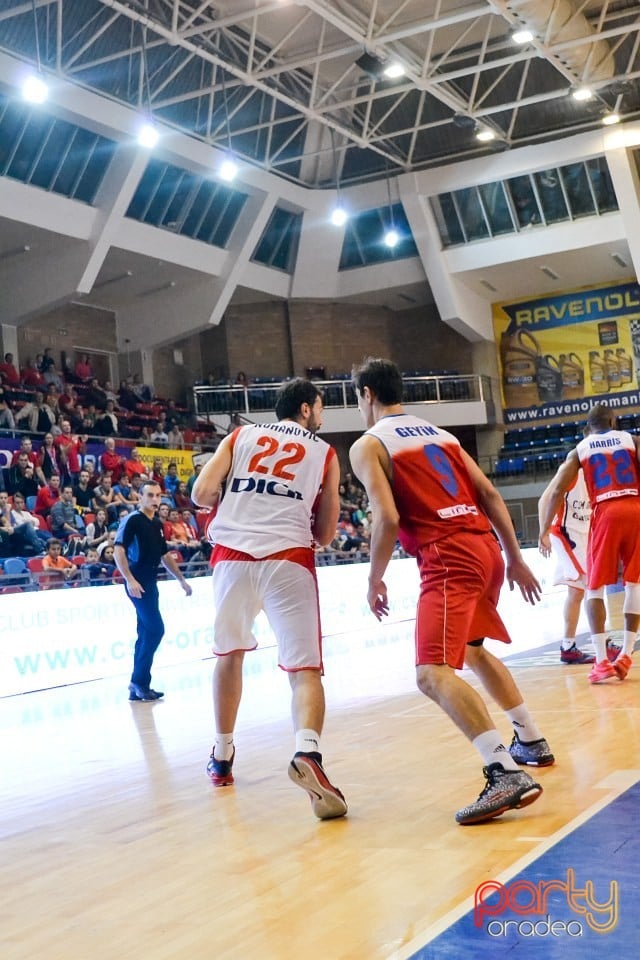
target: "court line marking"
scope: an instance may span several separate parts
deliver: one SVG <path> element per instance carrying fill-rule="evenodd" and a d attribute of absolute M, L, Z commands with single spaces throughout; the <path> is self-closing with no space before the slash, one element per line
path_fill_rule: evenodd
<path fill-rule="evenodd" d="M 610 804 L 640 779 L 640 770 L 630 769 L 614 771 L 592 788 L 611 790 L 601 800 L 597 801 L 516 861 L 497 876 L 491 878 L 505 885 L 516 875 Z M 407 960 L 419 950 L 425 947 L 439 935 L 445 931 L 467 913 L 474 909 L 474 897 L 470 896 L 425 929 L 423 933 L 414 936 L 410 942 L 388 956 L 386 960 Z"/>

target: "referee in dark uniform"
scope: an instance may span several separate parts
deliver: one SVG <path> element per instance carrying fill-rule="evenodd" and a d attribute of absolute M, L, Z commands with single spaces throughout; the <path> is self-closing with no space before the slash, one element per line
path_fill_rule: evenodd
<path fill-rule="evenodd" d="M 162 564 L 180 583 L 186 595 L 190 597 L 192 590 L 182 574 L 176 561 L 168 549 L 164 535 L 162 522 L 156 516 L 161 498 L 161 487 L 154 481 L 145 481 L 139 489 L 140 499 L 138 508 L 122 520 L 118 529 L 115 542 L 115 562 L 125 581 L 125 589 L 136 610 L 137 620 L 137 638 L 134 651 L 134 665 L 129 688 L 129 699 L 133 701 L 155 701 L 165 694 L 151 689 L 151 670 L 154 654 L 162 639 L 164 632 L 164 625 L 159 608 L 159 596 L 157 584 L 158 564 Z"/>

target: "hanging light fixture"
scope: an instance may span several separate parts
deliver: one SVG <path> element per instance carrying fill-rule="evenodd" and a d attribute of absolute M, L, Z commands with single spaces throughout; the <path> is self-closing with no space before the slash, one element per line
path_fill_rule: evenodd
<path fill-rule="evenodd" d="M 331 127 L 330 130 L 335 175 L 336 181 L 336 193 L 337 191 L 336 205 L 333 209 L 330 216 L 331 222 L 334 226 L 339 227 L 343 226 L 346 222 L 348 218 L 348 213 L 341 201 L 340 182 L 340 172 L 337 157 L 337 153 L 335 141 L 335 131 Z"/>
<path fill-rule="evenodd" d="M 227 92 L 224 73 L 224 68 L 221 72 L 226 135 L 227 147 L 227 152 L 225 157 L 220 164 L 218 168 L 218 174 L 225 182 L 232 182 L 236 177 L 238 173 L 238 166 L 233 155 L 231 145 L 231 141 L 230 120 L 228 106 Z"/>
<path fill-rule="evenodd" d="M 27 102 L 35 104 L 42 104 L 47 100 L 49 91 L 48 86 L 42 75 L 36 4 L 36 0 L 32 0 L 32 7 L 34 27 L 37 72 L 29 74 L 22 83 L 22 96 Z"/>

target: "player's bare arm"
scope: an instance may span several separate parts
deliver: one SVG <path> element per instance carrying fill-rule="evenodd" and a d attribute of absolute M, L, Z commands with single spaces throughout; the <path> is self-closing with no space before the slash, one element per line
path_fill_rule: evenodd
<path fill-rule="evenodd" d="M 204 466 L 194 484 L 191 494 L 191 498 L 196 505 L 203 507 L 213 507 L 217 503 L 222 485 L 231 468 L 232 460 L 231 434 L 223 439 L 212 456 Z"/>
<path fill-rule="evenodd" d="M 382 578 L 393 553 L 399 530 L 399 516 L 395 504 L 389 478 L 389 470 L 388 455 L 380 442 L 373 437 L 364 435 L 351 447 L 350 458 L 353 469 L 366 489 L 373 518 L 371 532 L 369 586 L 367 598 L 370 609 L 379 621 L 388 613 L 387 589 Z"/>
<path fill-rule="evenodd" d="M 312 530 L 315 541 L 323 546 L 328 545 L 335 538 L 340 508 L 339 486 L 340 470 L 337 456 L 333 455 L 329 463 L 322 488 L 315 505 L 315 513 Z"/>
<path fill-rule="evenodd" d="M 572 450 L 569 454 L 552 479 L 543 494 L 544 503 L 542 497 L 539 506 L 539 525 L 541 538 L 549 532 L 555 515 L 561 504 L 565 494 L 577 476 L 580 468 L 580 462 L 576 451 Z"/>

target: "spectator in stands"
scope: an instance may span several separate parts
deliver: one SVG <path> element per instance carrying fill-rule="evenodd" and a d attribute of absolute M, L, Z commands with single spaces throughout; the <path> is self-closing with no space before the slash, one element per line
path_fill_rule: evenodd
<path fill-rule="evenodd" d="M 54 385 L 49 385 L 45 397 L 45 404 L 51 408 L 58 420 L 62 412 L 59 403 L 59 394 Z"/>
<path fill-rule="evenodd" d="M 37 390 L 33 402 L 28 403 L 19 411 L 15 417 L 16 425 L 26 421 L 28 430 L 32 433 L 47 433 L 55 424 L 56 418 L 54 412 L 45 403 L 45 393 L 41 390 Z"/>
<path fill-rule="evenodd" d="M 136 482 L 138 489 L 141 483 L 141 477 L 135 474 L 131 481 L 125 473 L 121 478 L 118 484 L 114 486 L 114 501 L 117 505 L 126 507 L 127 512 L 131 512 L 138 505 L 140 498 L 138 493 L 133 484 Z"/>
<path fill-rule="evenodd" d="M 39 361 L 38 366 L 41 373 L 45 374 L 51 367 L 55 367 L 55 361 L 52 355 L 52 347 L 46 347 L 43 354 L 38 354 L 36 361 Z"/>
<path fill-rule="evenodd" d="M 53 536 L 47 543 L 47 552 L 42 562 L 44 574 L 40 578 L 40 589 L 45 590 L 63 586 L 69 581 L 78 576 L 79 568 L 62 556 L 62 542 Z"/>
<path fill-rule="evenodd" d="M 162 492 L 164 492 L 164 482 L 165 474 L 162 457 L 156 457 L 153 462 L 151 474 L 151 478 L 160 487 Z"/>
<path fill-rule="evenodd" d="M 90 381 L 89 385 L 84 394 L 84 399 L 87 406 L 93 405 L 97 410 L 101 411 L 105 409 L 107 398 L 105 391 L 100 385 L 97 378 L 93 377 Z"/>
<path fill-rule="evenodd" d="M 96 465 L 92 459 L 86 458 L 85 461 L 84 468 L 89 475 L 89 481 L 88 486 L 93 491 L 98 484 L 100 479 L 101 473 L 96 472 Z"/>
<path fill-rule="evenodd" d="M 61 413 L 66 416 L 73 421 L 77 421 L 78 425 L 73 428 L 77 430 L 82 420 L 82 412 L 78 410 L 79 397 L 75 388 L 68 385 L 58 399 L 58 402 Z"/>
<path fill-rule="evenodd" d="M 152 430 L 146 425 L 141 428 L 140 433 L 138 439 L 143 446 L 147 446 L 151 444 L 151 436 Z"/>
<path fill-rule="evenodd" d="M 168 464 L 167 471 L 165 478 L 165 491 L 169 493 L 173 497 L 180 481 L 177 470 L 177 465 L 174 461 Z"/>
<path fill-rule="evenodd" d="M 134 474 L 147 475 L 147 465 L 141 460 L 138 448 L 134 446 L 130 453 L 130 457 L 125 462 L 125 471 L 130 479 Z"/>
<path fill-rule="evenodd" d="M 95 512 L 102 508 L 106 511 L 107 515 L 110 519 L 115 519 L 116 513 L 115 494 L 112 483 L 112 475 L 107 472 L 102 474 L 99 484 L 94 488 L 93 507 Z"/>
<path fill-rule="evenodd" d="M 34 464 L 30 461 L 26 451 L 22 450 L 17 452 L 17 461 L 9 468 L 7 476 L 7 484 L 9 493 L 15 496 L 16 493 L 20 493 L 24 498 L 37 496 L 38 490 L 40 485 L 35 474 Z"/>
<path fill-rule="evenodd" d="M 138 402 L 150 402 L 152 398 L 152 391 L 150 387 L 142 382 L 141 376 L 138 374 L 134 374 L 131 388 L 133 393 L 137 398 Z"/>
<path fill-rule="evenodd" d="M 53 434 L 48 431 L 43 438 L 43 442 L 38 453 L 38 465 L 46 483 L 54 474 L 61 474 L 62 472 L 60 461 L 59 449 L 55 445 Z"/>
<path fill-rule="evenodd" d="M 110 400 L 114 402 L 114 408 L 118 409 L 118 397 L 113 388 L 111 381 L 107 380 L 104 385 L 104 390 L 105 396 L 107 401 Z"/>
<path fill-rule="evenodd" d="M 200 546 L 200 541 L 194 537 L 191 527 L 181 519 L 178 509 L 170 509 L 168 520 L 164 525 L 164 532 L 167 545 L 170 549 L 179 551 L 185 561 L 189 559 Z"/>
<path fill-rule="evenodd" d="M 129 379 L 121 380 L 118 395 L 118 402 L 121 408 L 131 411 L 134 411 L 139 401 L 135 393 L 134 393 Z"/>
<path fill-rule="evenodd" d="M 3 382 L 12 387 L 18 386 L 20 383 L 20 375 L 14 364 L 14 358 L 12 353 L 5 353 L 4 362 L 0 364 L 0 376 Z"/>
<path fill-rule="evenodd" d="M 52 506 L 49 518 L 52 535 L 63 541 L 67 541 L 71 538 L 81 538 L 81 532 L 78 522 L 81 518 L 74 505 L 73 498 L 73 489 L 71 485 L 66 483 L 62 486 L 59 499 Z"/>
<path fill-rule="evenodd" d="M 16 464 L 21 454 L 26 453 L 29 461 L 34 467 L 36 477 L 38 478 L 40 484 L 44 484 L 46 480 L 39 467 L 38 454 L 34 451 L 31 436 L 23 435 L 20 442 L 20 448 L 14 452 L 12 459 L 12 465 Z"/>
<path fill-rule="evenodd" d="M 74 369 L 74 374 L 79 382 L 89 382 L 94 376 L 90 361 L 89 356 L 85 354 L 76 362 Z"/>
<path fill-rule="evenodd" d="M 48 517 L 54 504 L 60 497 L 60 473 L 53 473 L 44 487 L 40 487 L 36 500 L 35 513 L 42 517 Z"/>
<path fill-rule="evenodd" d="M 113 579 L 116 569 L 113 559 L 113 546 L 105 548 L 102 559 L 97 550 L 93 548 L 88 549 L 86 555 L 86 561 L 82 568 L 84 577 L 89 581 L 90 585 L 97 586 L 113 583 Z"/>
<path fill-rule="evenodd" d="M 118 483 L 125 468 L 125 458 L 116 452 L 116 444 L 113 438 L 107 437 L 104 442 L 105 449 L 100 458 L 100 466 L 101 472 L 110 472 L 114 483 Z"/>
<path fill-rule="evenodd" d="M 71 421 L 67 418 L 63 418 L 61 422 L 61 433 L 55 440 L 55 445 L 59 453 L 59 460 L 61 467 L 61 472 L 72 484 L 77 482 L 81 465 L 80 458 L 86 454 L 87 435 L 76 436 L 72 434 Z"/>
<path fill-rule="evenodd" d="M 82 468 L 79 473 L 78 480 L 73 489 L 73 495 L 76 508 L 81 515 L 92 510 L 93 492 L 89 485 L 89 472 L 86 468 Z"/>
<path fill-rule="evenodd" d="M 8 404 L 6 398 L 4 391 L 0 390 L 0 430 L 15 430 L 15 422 L 13 413 Z"/>
<path fill-rule="evenodd" d="M 191 500 L 187 486 L 186 481 L 180 481 L 173 496 L 173 499 L 176 507 L 181 513 L 186 510 L 191 511 L 194 506 Z"/>
<path fill-rule="evenodd" d="M 96 434 L 102 436 L 114 436 L 118 434 L 119 427 L 117 417 L 115 413 L 114 404 L 112 400 L 108 399 L 104 410 L 96 419 L 95 430 Z"/>
<path fill-rule="evenodd" d="M 167 437 L 167 444 L 170 449 L 184 449 L 184 436 L 176 423 L 172 421 Z"/>
<path fill-rule="evenodd" d="M 89 404 L 84 410 L 82 419 L 81 432 L 93 435 L 95 434 L 95 425 L 97 417 L 97 412 L 94 404 Z"/>
<path fill-rule="evenodd" d="M 240 370 L 236 375 L 234 383 L 240 386 L 247 387 L 250 383 L 249 379 L 244 371 Z"/>
<path fill-rule="evenodd" d="M 158 508 L 157 514 L 158 518 L 164 525 L 168 522 L 169 518 L 170 505 L 165 502 L 161 502 Z"/>
<path fill-rule="evenodd" d="M 168 435 L 165 431 L 162 422 L 158 421 L 153 432 L 151 434 L 149 439 L 153 443 L 158 445 L 167 446 L 168 442 Z"/>
<path fill-rule="evenodd" d="M 13 497 L 13 505 L 11 511 L 11 522 L 16 534 L 22 533 L 25 541 L 32 546 L 36 555 L 42 552 L 46 547 L 47 541 L 51 538 L 51 534 L 42 525 L 41 518 L 26 509 L 25 497 L 17 491 Z M 35 540 L 31 531 L 35 534 Z"/>
<path fill-rule="evenodd" d="M 64 379 L 60 370 L 53 363 L 47 370 L 42 372 L 43 377 L 48 390 L 54 386 L 58 394 L 64 392 L 65 386 Z"/>
<path fill-rule="evenodd" d="M 202 469 L 202 463 L 195 463 L 193 472 L 190 476 L 187 481 L 187 489 L 190 496 L 195 483 Z"/>
<path fill-rule="evenodd" d="M 87 549 L 92 548 L 97 549 L 99 546 L 107 541 L 109 532 L 108 527 L 108 519 L 106 510 L 102 508 L 96 511 L 95 519 L 87 524 L 86 529 L 86 545 Z"/>
<path fill-rule="evenodd" d="M 34 555 L 41 552 L 41 545 L 37 538 L 32 524 L 28 523 L 15 527 L 8 495 L 5 491 L 0 491 L 0 526 L 3 536 L 3 544 L 8 547 L 9 554 L 15 556 L 26 553 L 30 555 Z"/>
<path fill-rule="evenodd" d="M 37 365 L 37 360 L 35 364 L 32 360 L 27 360 L 26 364 L 22 371 L 22 381 L 25 387 L 32 388 L 37 388 L 45 385 L 44 379 Z"/>
<path fill-rule="evenodd" d="M 121 521 L 128 516 L 131 511 L 125 506 L 119 503 L 116 508 L 115 507 L 116 513 L 115 519 L 109 516 L 110 521 L 109 526 L 109 532 L 116 532 Z"/>
<path fill-rule="evenodd" d="M 185 508 L 179 511 L 182 520 L 188 527 L 193 537 L 196 538 L 202 542 L 202 540 L 199 533 L 197 521 L 192 511 L 192 508 Z"/>
<path fill-rule="evenodd" d="M 180 427 L 184 426 L 184 419 L 181 411 L 178 410 L 175 400 L 169 398 L 166 402 L 166 417 L 168 422 L 173 423 Z"/>

